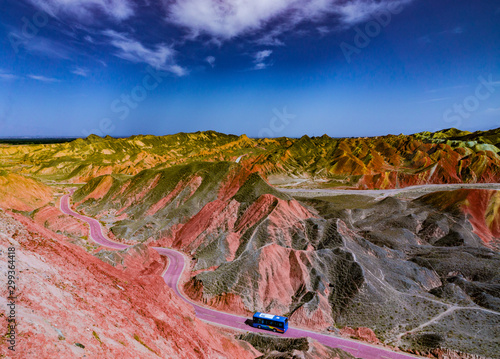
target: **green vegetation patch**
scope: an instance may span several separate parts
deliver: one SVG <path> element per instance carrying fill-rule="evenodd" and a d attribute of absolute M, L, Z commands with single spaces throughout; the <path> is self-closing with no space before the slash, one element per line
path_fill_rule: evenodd
<path fill-rule="evenodd" d="M 252 173 L 244 184 L 239 190 L 233 198 L 237 201 L 241 203 L 253 203 L 256 199 L 262 195 L 266 194 L 270 194 L 274 196 L 283 200 L 290 200 L 291 197 L 281 192 L 270 186 L 256 173 Z"/>
<path fill-rule="evenodd" d="M 297 356 L 297 351 L 304 353 L 308 353 L 305 357 L 318 357 L 319 353 L 316 352 L 315 348 L 310 345 L 310 341 L 306 338 L 282 338 L 267 336 L 252 333 L 248 333 L 237 336 L 237 339 L 247 342 L 253 346 L 256 349 L 265 354 L 257 358 L 260 359 L 294 358 L 303 357 L 303 355 Z M 348 353 L 340 349 L 324 347 L 327 352 L 326 357 L 330 358 L 349 359 L 354 359 L 355 357 Z M 326 353 L 320 353 L 323 355 Z"/>
<path fill-rule="evenodd" d="M 150 351 L 157 355 L 158 356 L 160 356 L 157 352 L 152 349 L 146 344 L 144 343 L 140 337 L 136 334 L 134 334 L 133 338 L 145 347 Z"/>
<path fill-rule="evenodd" d="M 255 348 L 261 352 L 265 353 L 266 352 L 273 351 L 286 352 L 295 350 L 304 351 L 309 351 L 309 343 L 307 338 L 298 338 L 294 339 L 284 338 L 279 338 L 251 333 L 247 334 L 243 334 L 237 337 L 237 339 L 245 341 L 251 344 Z"/>
<path fill-rule="evenodd" d="M 367 208 L 371 205 L 375 203 L 375 199 L 373 197 L 364 195 L 339 195 L 337 196 L 326 196 L 318 197 L 315 199 L 328 202 L 338 209 L 362 209 Z"/>
<path fill-rule="evenodd" d="M 102 343 L 102 342 L 98 334 L 94 331 L 92 333 L 95 339 L 96 338 L 99 342 L 101 345 Z"/>

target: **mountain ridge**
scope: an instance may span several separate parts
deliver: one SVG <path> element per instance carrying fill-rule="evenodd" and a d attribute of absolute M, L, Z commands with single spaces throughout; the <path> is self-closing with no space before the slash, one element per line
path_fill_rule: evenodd
<path fill-rule="evenodd" d="M 253 139 L 246 136 L 227 135 L 212 131 L 189 133 L 180 133 L 161 137 L 148 135 L 141 135 L 118 139 L 109 137 L 102 138 L 94 135 L 67 143 L 46 145 L 0 146 L 0 161 L 7 170 L 47 180 L 67 181 L 75 183 L 86 182 L 95 177 L 106 174 L 134 176 L 144 169 L 162 168 L 202 161 L 217 162 L 222 161 L 239 162 L 250 170 L 259 172 L 263 178 L 278 186 L 292 185 L 321 188 L 386 189 L 422 184 L 457 183 L 479 183 L 500 182 L 500 129 L 472 133 L 455 129 L 449 129 L 433 133 L 423 132 L 412 135 L 393 135 L 359 138 L 332 138 L 327 136 L 315 137 L 304 136 L 298 139 L 283 137 L 268 139 Z"/>

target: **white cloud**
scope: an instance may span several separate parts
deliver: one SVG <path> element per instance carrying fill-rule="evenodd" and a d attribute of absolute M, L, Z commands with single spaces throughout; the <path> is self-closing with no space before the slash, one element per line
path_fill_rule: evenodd
<path fill-rule="evenodd" d="M 13 74 L 4 72 L 5 71 L 0 70 L 0 80 L 13 80 L 29 78 L 30 79 L 43 82 L 60 82 L 60 80 L 56 78 L 47 77 L 42 75 L 29 74 L 25 76 L 21 77 Z"/>
<path fill-rule="evenodd" d="M 452 97 L 442 97 L 438 98 L 434 98 L 418 102 L 417 103 L 421 104 L 428 103 L 444 101 L 449 100 L 454 98 Z"/>
<path fill-rule="evenodd" d="M 492 116 L 496 116 L 500 115 L 500 107 L 498 108 L 489 108 L 484 111 L 484 114 Z"/>
<path fill-rule="evenodd" d="M 433 93 L 446 91 L 455 90 L 461 89 L 469 87 L 469 85 L 458 85 L 454 86 L 450 86 L 448 87 L 437 88 L 426 91 L 428 93 Z"/>
<path fill-rule="evenodd" d="M 271 50 L 262 50 L 264 51 L 260 51 L 255 54 L 255 61 L 257 62 L 261 62 L 263 61 L 271 55 L 273 51 Z"/>
<path fill-rule="evenodd" d="M 71 71 L 73 74 L 84 77 L 88 77 L 89 73 L 89 70 L 85 68 L 77 67 Z"/>
<path fill-rule="evenodd" d="M 60 80 L 55 78 L 46 77 L 41 75 L 37 75 L 29 74 L 27 77 L 37 81 L 46 82 L 60 82 Z"/>
<path fill-rule="evenodd" d="M 168 13 L 167 17 L 170 22 L 180 25 L 189 29 L 193 36 L 203 33 L 222 39 L 230 39 L 242 34 L 261 30 L 266 26 L 281 27 L 282 32 L 304 21 L 317 21 L 323 19 L 327 16 L 337 16 L 341 24 L 349 26 L 366 20 L 373 14 L 387 8 L 389 4 L 393 6 L 407 4 L 413 0 L 271 0 L 163 0 Z M 276 20 L 276 26 L 274 26 L 271 22 Z"/>
<path fill-rule="evenodd" d="M 131 1 L 127 0 L 28 0 L 34 5 L 40 9 L 55 17 L 59 17 L 61 15 L 69 15 L 85 21 L 93 21 L 95 12 L 101 12 L 117 20 L 124 20 L 130 17 L 134 14 L 134 7 Z"/>
<path fill-rule="evenodd" d="M 13 80 L 18 79 L 18 76 L 11 74 L 0 74 L 0 79 L 5 80 Z"/>
<path fill-rule="evenodd" d="M 184 76 L 188 74 L 188 71 L 184 68 L 178 65 L 174 64 L 175 65 L 171 65 L 165 68 L 164 69 L 171 72 L 176 75 L 180 77 Z"/>
<path fill-rule="evenodd" d="M 417 40 L 420 44 L 425 45 L 427 45 L 434 42 L 436 38 L 444 36 L 457 36 L 463 34 L 465 31 L 463 27 L 459 26 L 456 27 L 448 30 L 447 30 L 436 33 L 430 33 L 418 38 Z"/>
<path fill-rule="evenodd" d="M 263 50 L 254 54 L 254 62 L 255 64 L 254 69 L 257 70 L 262 70 L 272 65 L 270 63 L 266 63 L 266 59 L 270 57 L 273 52 L 272 50 Z"/>
<path fill-rule="evenodd" d="M 459 35 L 464 33 L 465 32 L 464 28 L 460 26 L 457 26 L 451 29 L 446 30 L 439 33 L 437 34 L 440 35 Z"/>
<path fill-rule="evenodd" d="M 19 76 L 9 73 L 7 73 L 4 71 L 0 69 L 0 80 L 15 80 L 19 78 Z"/>
<path fill-rule="evenodd" d="M 254 67 L 255 70 L 261 70 L 265 69 L 270 65 L 263 63 L 257 63 Z"/>
<path fill-rule="evenodd" d="M 256 40 L 255 41 L 258 45 L 267 46 L 285 46 L 284 42 L 279 39 L 279 36 L 283 33 L 290 29 L 290 25 L 286 24 L 281 24 L 283 25 L 277 26 L 273 29 L 262 35 Z"/>
<path fill-rule="evenodd" d="M 33 38 L 24 36 L 21 32 L 15 31 L 11 31 L 8 36 L 13 48 L 17 53 L 22 48 L 23 48 L 30 53 L 51 58 L 69 59 L 73 51 L 67 44 L 41 36 L 37 36 Z"/>
<path fill-rule="evenodd" d="M 216 58 L 213 56 L 209 56 L 205 58 L 205 61 L 213 68 L 215 65 Z"/>
<path fill-rule="evenodd" d="M 378 1 L 372 0 L 351 0 L 345 1 L 340 0 L 336 1 L 329 1 L 335 3 L 335 8 L 334 12 L 340 15 L 343 23 L 348 26 L 368 20 L 372 15 L 382 11 L 386 11 L 390 8 L 394 9 L 399 8 L 411 2 L 413 0 L 382 0 Z"/>
<path fill-rule="evenodd" d="M 243 32 L 260 28 L 263 24 L 271 18 L 285 11 L 288 6 L 290 1 L 286 0 L 275 0 L 271 1 L 265 0 L 176 0 L 168 9 L 169 13 L 169 17 L 171 21 L 180 25 L 185 26 L 191 30 L 196 34 L 202 32 L 221 38 L 232 38 Z"/>
<path fill-rule="evenodd" d="M 326 26 L 320 26 L 316 28 L 316 29 L 321 36 L 327 35 L 327 34 L 331 32 L 331 30 Z"/>
<path fill-rule="evenodd" d="M 171 72 L 178 76 L 183 76 L 187 74 L 187 70 L 176 64 L 174 60 L 175 54 L 175 50 L 167 45 L 163 44 L 156 45 L 155 49 L 149 49 L 138 41 L 128 37 L 124 34 L 111 30 L 107 30 L 103 32 L 109 39 L 111 45 L 118 49 L 114 56 L 136 63 L 145 63 L 155 68 Z"/>

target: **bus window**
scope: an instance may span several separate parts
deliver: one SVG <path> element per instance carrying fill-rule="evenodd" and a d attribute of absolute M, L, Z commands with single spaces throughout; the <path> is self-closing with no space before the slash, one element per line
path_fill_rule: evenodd
<path fill-rule="evenodd" d="M 252 326 L 260 329 L 264 329 L 271 330 L 275 332 L 284 333 L 288 328 L 288 318 L 269 314 L 264 313 L 256 312 L 253 317 L 253 321 Z"/>

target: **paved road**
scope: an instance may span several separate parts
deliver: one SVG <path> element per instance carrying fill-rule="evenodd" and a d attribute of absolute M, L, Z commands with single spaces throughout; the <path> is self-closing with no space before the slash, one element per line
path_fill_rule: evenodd
<path fill-rule="evenodd" d="M 485 189 L 500 190 L 500 183 L 476 183 L 474 184 L 432 184 L 418 185 L 395 189 L 364 190 L 360 189 L 359 190 L 339 189 L 290 188 L 275 187 L 277 190 L 288 193 L 307 194 L 314 194 L 320 196 L 336 195 L 355 194 L 360 195 L 383 196 L 395 195 L 400 193 L 416 191 L 430 191 L 428 192 L 438 191 L 464 189 Z"/>
<path fill-rule="evenodd" d="M 173 289 L 178 296 L 194 307 L 196 314 L 198 318 L 207 322 L 232 328 L 247 331 L 292 338 L 310 337 L 325 345 L 330 347 L 343 349 L 357 357 L 365 359 L 390 359 L 417 358 L 408 354 L 394 352 L 358 341 L 335 337 L 331 335 L 290 327 L 285 334 L 275 334 L 271 332 L 251 327 L 245 323 L 249 318 L 217 311 L 197 304 L 191 301 L 180 292 L 178 287 L 180 278 L 184 270 L 186 263 L 185 256 L 181 253 L 168 248 L 152 247 L 159 252 L 159 254 L 167 256 L 169 260 L 169 265 L 163 275 L 166 284 Z M 130 246 L 114 242 L 106 238 L 103 233 L 100 223 L 95 219 L 76 213 L 70 208 L 69 201 L 69 193 L 61 198 L 61 203 L 60 205 L 62 212 L 71 215 L 88 223 L 90 227 L 90 235 L 92 240 L 101 245 L 114 249 L 124 249 Z"/>

